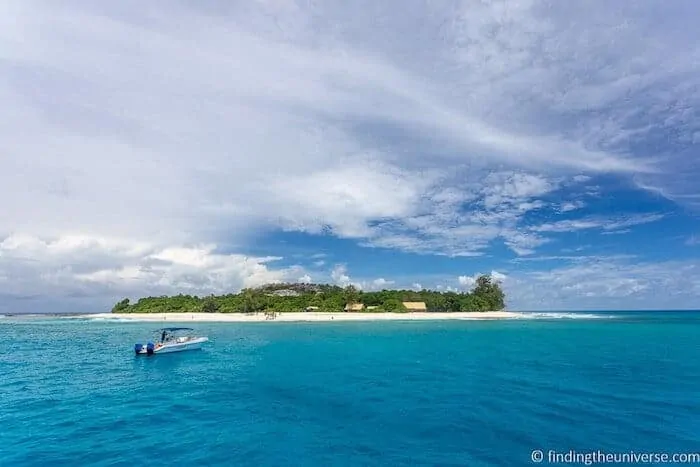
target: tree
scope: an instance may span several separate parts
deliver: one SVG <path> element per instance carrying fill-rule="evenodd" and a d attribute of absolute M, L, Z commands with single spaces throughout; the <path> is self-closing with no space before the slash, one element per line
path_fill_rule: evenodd
<path fill-rule="evenodd" d="M 351 304 L 358 303 L 360 299 L 360 293 L 358 289 L 353 285 L 349 285 L 344 288 L 343 292 L 343 296 L 346 304 Z"/>
<path fill-rule="evenodd" d="M 406 312 L 408 311 L 404 305 L 403 305 L 402 301 L 397 298 L 391 298 L 383 303 L 382 308 L 385 312 Z"/>
<path fill-rule="evenodd" d="M 112 313 L 116 313 L 123 312 L 127 311 L 130 305 L 130 301 L 127 297 L 116 304 L 114 306 L 112 309 Z"/>
<path fill-rule="evenodd" d="M 461 295 L 454 292 L 447 292 L 443 295 L 446 308 L 444 311 L 451 312 L 457 312 L 461 310 Z"/>
<path fill-rule="evenodd" d="M 256 296 L 255 292 L 251 289 L 245 289 L 242 291 L 243 301 L 243 308 L 245 313 L 253 313 L 259 311 L 259 301 Z"/>
<path fill-rule="evenodd" d="M 492 280 L 490 275 L 480 275 L 476 280 L 476 284 L 475 291 L 480 289 L 485 290 L 491 287 L 492 283 Z"/>
<path fill-rule="evenodd" d="M 322 284 L 273 284 L 253 289 L 248 287 L 237 293 L 230 293 L 225 295 L 201 297 L 180 294 L 173 296 L 145 297 L 132 304 L 127 298 L 122 300 L 112 307 L 112 312 L 133 313 L 190 312 L 225 313 L 236 312 L 252 313 L 261 311 L 282 312 L 302 311 L 311 306 L 318 306 L 320 311 L 331 312 L 341 312 L 347 303 L 362 303 L 367 306 L 377 307 L 375 311 L 406 312 L 403 301 L 424 301 L 429 311 L 447 312 L 500 310 L 505 308 L 505 295 L 498 282 L 490 276 L 480 276 L 471 292 L 442 292 L 431 290 L 422 290 L 418 292 L 407 290 L 361 291 L 351 285 L 343 288 L 336 285 Z M 277 295 L 273 292 L 284 289 L 293 290 L 295 294 Z"/>
<path fill-rule="evenodd" d="M 214 297 L 210 297 L 206 299 L 205 299 L 202 305 L 202 312 L 209 313 L 215 313 L 219 311 L 220 307 L 218 303 L 216 301 Z"/>
<path fill-rule="evenodd" d="M 472 294 L 465 294 L 460 301 L 459 307 L 459 311 L 464 312 L 470 312 L 477 311 L 479 308 L 478 302 L 478 298 Z"/>
<path fill-rule="evenodd" d="M 472 295 L 479 298 L 478 311 L 501 310 L 506 307 L 504 300 L 505 296 L 501 288 L 499 283 L 492 280 L 491 276 L 483 275 L 476 279 L 476 286 L 472 292 Z"/>

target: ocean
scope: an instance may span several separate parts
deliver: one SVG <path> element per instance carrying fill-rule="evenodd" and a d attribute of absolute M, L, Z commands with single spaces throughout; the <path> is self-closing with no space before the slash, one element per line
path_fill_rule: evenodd
<path fill-rule="evenodd" d="M 680 455 L 684 459 L 700 448 L 700 313 L 692 312 L 531 313 L 526 319 L 483 321 L 296 323 L 185 323 L 211 339 L 203 350 L 148 357 L 133 355 L 133 343 L 147 341 L 159 323 L 41 317 L 0 317 L 0 466 L 131 466 L 135 465 L 318 466 L 430 465 L 435 466 L 566 465 L 564 455 L 575 456 L 584 466 L 591 455 Z"/>

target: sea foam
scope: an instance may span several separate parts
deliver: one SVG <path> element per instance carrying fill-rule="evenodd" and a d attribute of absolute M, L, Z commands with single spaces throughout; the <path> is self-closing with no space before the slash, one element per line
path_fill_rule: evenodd
<path fill-rule="evenodd" d="M 615 315 L 603 313 L 592 313 L 570 312 L 520 312 L 515 319 L 581 319 L 585 320 L 596 319 L 613 319 L 619 317 Z"/>

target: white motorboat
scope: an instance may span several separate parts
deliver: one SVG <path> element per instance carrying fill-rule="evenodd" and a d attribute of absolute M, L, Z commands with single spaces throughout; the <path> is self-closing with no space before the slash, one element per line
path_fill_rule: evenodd
<path fill-rule="evenodd" d="M 172 327 L 158 330 L 160 336 L 157 342 L 149 342 L 145 345 L 139 343 L 135 344 L 134 348 L 136 355 L 150 355 L 201 349 L 202 344 L 208 341 L 207 337 L 194 336 L 186 332 L 194 330 L 190 328 Z"/>

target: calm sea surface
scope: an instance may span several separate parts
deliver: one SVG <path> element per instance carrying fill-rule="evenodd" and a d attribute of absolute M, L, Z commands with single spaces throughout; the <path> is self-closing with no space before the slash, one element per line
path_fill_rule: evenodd
<path fill-rule="evenodd" d="M 132 344 L 147 341 L 159 324 L 47 318 L 0 317 L 0 466 L 233 465 L 268 466 L 457 465 L 532 465 L 532 450 L 547 451 L 661 452 L 670 454 L 700 452 L 700 312 L 659 312 L 651 313 L 539 314 L 529 319 L 475 322 L 281 323 L 195 323 L 192 327 L 211 338 L 203 351 L 135 358 Z"/>

